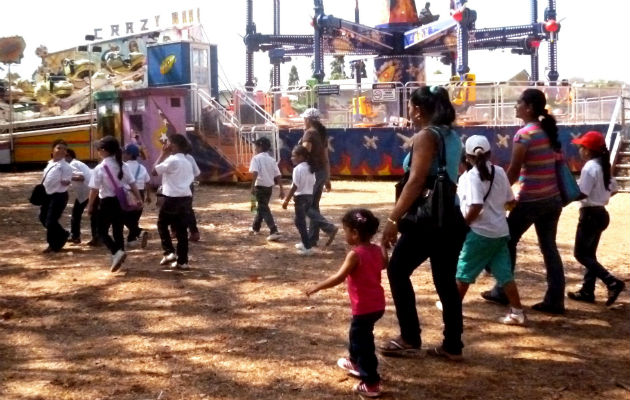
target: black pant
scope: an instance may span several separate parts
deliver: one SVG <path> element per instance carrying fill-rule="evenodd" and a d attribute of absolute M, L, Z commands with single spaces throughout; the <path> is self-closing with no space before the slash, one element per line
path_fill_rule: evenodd
<path fill-rule="evenodd" d="M 562 205 L 559 197 L 552 198 L 529 202 L 519 202 L 509 215 L 508 220 L 510 235 L 509 247 L 513 271 L 516 263 L 517 244 L 524 233 L 533 225 L 535 226 L 539 247 L 543 257 L 547 275 L 547 289 L 543 302 L 551 307 L 564 308 L 564 301 L 565 279 L 563 265 L 557 247 L 556 240 L 557 226 L 562 210 Z M 497 297 L 501 297 L 505 295 L 500 287 L 496 285 L 491 292 Z"/>
<path fill-rule="evenodd" d="M 257 208 L 255 217 L 252 225 L 252 229 L 257 232 L 260 230 L 263 219 L 270 230 L 271 234 L 278 232 L 275 222 L 269 206 L 269 202 L 272 194 L 273 187 L 257 186 L 254 188 L 254 192 L 257 202 Z"/>
<path fill-rule="evenodd" d="M 59 222 L 68 201 L 68 192 L 63 192 L 61 193 L 55 193 L 47 195 L 45 200 L 40 209 L 39 220 L 46 229 L 46 240 L 49 246 L 54 251 L 58 251 L 62 249 L 69 236 L 69 232 L 65 230 Z"/>
<path fill-rule="evenodd" d="M 89 201 L 79 202 L 76 198 L 73 207 L 71 217 L 71 239 L 79 239 L 81 236 L 81 226 L 82 216 L 87 205 Z M 93 212 L 93 214 L 90 218 L 91 232 L 92 239 L 98 238 L 98 225 L 97 220 L 94 216 L 98 214 Z M 99 207 L 96 204 L 95 207 Z"/>
<path fill-rule="evenodd" d="M 197 222 L 196 215 L 193 208 L 192 203 L 192 196 L 191 199 L 191 206 L 190 206 L 187 218 L 187 226 L 190 231 L 191 235 L 199 232 L 197 225 Z M 194 197 L 194 183 L 190 185 L 191 193 Z"/>
<path fill-rule="evenodd" d="M 99 237 L 113 255 L 119 250 L 124 250 L 123 222 L 124 214 L 116 197 L 107 197 L 99 200 L 98 227 Z M 112 231 L 112 236 L 109 235 L 109 229 L 111 225 Z"/>
<path fill-rule="evenodd" d="M 456 219 L 441 229 L 425 226 L 401 235 L 393 251 L 387 270 L 390 286 L 402 337 L 407 344 L 421 347 L 421 330 L 416 308 L 416 299 L 410 277 L 414 270 L 426 260 L 430 259 L 432 275 L 436 290 L 443 307 L 444 337 L 443 346 L 446 351 L 452 354 L 460 354 L 463 347 L 461 337 L 463 329 L 462 314 L 462 305 L 455 279 L 458 259 L 467 231 L 461 212 L 456 208 Z"/>
<path fill-rule="evenodd" d="M 373 333 L 375 323 L 383 316 L 384 310 L 367 314 L 357 315 L 353 315 L 349 332 L 349 352 L 350 360 L 357 366 L 362 380 L 368 384 L 374 384 L 380 382 L 380 377 L 377 370 L 378 362 L 375 352 L 374 336 Z"/>
<path fill-rule="evenodd" d="M 584 207 L 580 208 L 580 215 L 575 238 L 574 255 L 577 261 L 586 267 L 587 271 L 585 273 L 581 291 L 587 294 L 594 294 L 596 278 L 600 279 L 609 287 L 618 280 L 598 262 L 596 254 L 600 238 L 602 233 L 609 225 L 609 215 L 604 206 L 598 207 Z"/>
<path fill-rule="evenodd" d="M 143 209 L 141 208 L 137 210 L 127 211 L 124 214 L 124 224 L 128 230 L 127 242 L 137 240 L 140 235 L 142 230 L 139 226 L 139 221 L 141 217 Z M 141 197 L 144 201 L 144 190 L 140 190 Z"/>
<path fill-rule="evenodd" d="M 192 197 L 172 197 L 164 196 L 164 202 L 160 209 L 157 224 L 163 250 L 165 255 L 172 253 L 177 253 L 177 263 L 181 265 L 188 264 L 188 238 L 187 234 L 188 222 L 187 218 L 191 212 L 192 206 Z M 169 226 L 172 226 L 175 230 L 177 241 L 177 251 L 175 251 L 170 235 Z"/>

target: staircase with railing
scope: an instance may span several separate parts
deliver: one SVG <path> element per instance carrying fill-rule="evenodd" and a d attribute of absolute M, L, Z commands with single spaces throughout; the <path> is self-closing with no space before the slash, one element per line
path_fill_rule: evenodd
<path fill-rule="evenodd" d="M 210 146 L 227 162 L 232 166 L 236 175 L 239 180 L 250 180 L 249 164 L 254 154 L 253 141 L 264 135 L 270 139 L 274 156 L 278 160 L 278 129 L 271 117 L 246 94 L 235 92 L 235 97 L 238 96 L 238 101 L 241 106 L 236 114 L 227 110 L 203 89 L 196 90 L 201 116 L 198 128 L 203 134 L 205 143 Z M 256 117 L 254 123 L 248 123 L 244 124 L 240 117 L 243 110 Z"/>
<path fill-rule="evenodd" d="M 617 181 L 620 192 L 630 192 L 630 97 L 619 96 L 614 109 L 606 136 L 606 143 L 610 151 L 610 161 L 612 168 L 612 173 Z"/>

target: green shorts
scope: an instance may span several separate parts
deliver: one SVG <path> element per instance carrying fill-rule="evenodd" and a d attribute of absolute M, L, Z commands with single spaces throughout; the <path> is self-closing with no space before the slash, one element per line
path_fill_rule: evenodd
<path fill-rule="evenodd" d="M 475 233 L 471 230 L 467 235 L 461 251 L 458 262 L 456 280 L 466 283 L 474 283 L 479 274 L 483 271 L 486 266 L 489 266 L 492 274 L 495 278 L 500 286 L 514 280 L 508 246 L 509 236 L 494 238 L 489 238 Z"/>

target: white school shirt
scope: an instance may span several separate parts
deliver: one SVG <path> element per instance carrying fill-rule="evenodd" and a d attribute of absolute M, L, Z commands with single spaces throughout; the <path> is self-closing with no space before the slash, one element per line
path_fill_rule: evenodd
<path fill-rule="evenodd" d="M 67 192 L 68 186 L 61 183 L 63 181 L 71 181 L 72 175 L 72 169 L 65 159 L 58 161 L 50 160 L 43 172 L 43 184 L 47 194 L 50 194 Z"/>
<path fill-rule="evenodd" d="M 104 167 L 107 166 L 117 186 L 129 185 L 136 182 L 131 174 L 128 167 L 123 163 L 122 168 L 123 174 L 123 178 L 119 180 L 118 175 L 120 168 L 114 156 L 110 156 L 105 158 L 96 166 L 92 172 L 92 176 L 89 185 L 91 189 L 99 189 L 99 198 L 102 199 L 116 196 L 114 184 L 107 173 Z"/>
<path fill-rule="evenodd" d="M 611 177 L 610 186 L 609 184 L 610 191 L 606 190 L 603 179 L 603 169 L 597 160 L 591 159 L 586 162 L 582 169 L 578 183 L 581 192 L 587 196 L 585 199 L 581 200 L 581 207 L 604 206 L 608 204 L 611 194 L 617 191 L 617 184 L 615 178 Z"/>
<path fill-rule="evenodd" d="M 292 177 L 293 183 L 297 188 L 294 194 L 296 195 L 312 195 L 314 186 L 316 181 L 315 174 L 310 171 L 310 165 L 306 162 L 302 162 L 296 166 L 293 170 Z"/>
<path fill-rule="evenodd" d="M 82 176 L 85 179 L 82 181 L 72 181 L 71 184 L 75 191 L 76 198 L 79 203 L 85 202 L 88 198 L 90 189 L 89 185 L 91 178 L 92 174 L 92 170 L 84 163 L 77 159 L 73 159 L 69 164 L 73 171 L 73 174 Z"/>
<path fill-rule="evenodd" d="M 194 179 L 193 170 L 192 165 L 183 153 L 178 153 L 169 156 L 163 161 L 155 166 L 155 170 L 162 178 L 162 195 L 170 197 L 186 197 L 193 196 L 190 187 Z"/>
<path fill-rule="evenodd" d="M 249 172 L 255 172 L 258 174 L 256 179 L 255 186 L 273 187 L 274 183 L 274 178 L 281 175 L 275 159 L 267 152 L 262 152 L 255 155 L 250 162 Z"/>
<path fill-rule="evenodd" d="M 485 202 L 483 199 L 488 191 L 490 185 L 490 181 L 481 181 L 478 169 L 474 167 L 460 177 L 458 185 L 458 195 L 460 199 L 460 208 L 464 217 L 472 204 L 483 204 L 483 209 L 479 216 L 471 223 L 470 227 L 472 231 L 482 236 L 490 238 L 497 238 L 509 235 L 509 229 L 506 218 L 505 211 L 505 203 L 515 199 L 505 171 L 500 167 L 495 165 L 495 175 L 491 190 Z M 488 169 L 491 171 L 492 164 L 488 162 Z"/>
<path fill-rule="evenodd" d="M 193 176 L 195 177 L 199 176 L 201 172 L 193 156 L 189 154 L 186 154 L 185 156 L 186 158 L 191 164 L 193 172 Z"/>
<path fill-rule="evenodd" d="M 150 182 L 150 177 L 145 167 L 140 163 L 136 160 L 129 160 L 124 163 L 129 170 L 131 175 L 133 176 L 138 190 L 144 190 L 146 183 Z M 125 187 L 129 188 L 128 186 Z"/>

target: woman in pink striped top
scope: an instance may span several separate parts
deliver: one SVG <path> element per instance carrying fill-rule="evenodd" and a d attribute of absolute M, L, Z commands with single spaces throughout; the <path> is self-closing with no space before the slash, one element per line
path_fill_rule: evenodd
<path fill-rule="evenodd" d="M 562 262 L 556 244 L 556 233 L 562 207 L 555 171 L 556 154 L 561 151 L 556 122 L 546 109 L 546 99 L 544 93 L 537 89 L 526 89 L 519 98 L 515 107 L 517 117 L 523 120 L 525 126 L 514 135 L 512 157 L 507 173 L 510 184 L 514 184 L 518 180 L 520 187 L 515 208 L 509 213 L 508 222 L 510 233 L 509 246 L 513 270 L 516 262 L 516 247 L 522 235 L 534 224 L 536 230 L 539 246 L 543 256 L 547 274 L 548 287 L 543 301 L 532 306 L 533 310 L 554 314 L 564 314 L 564 301 L 565 278 Z M 501 287 L 496 286 L 490 291 L 483 292 L 482 297 L 486 300 L 503 304 L 508 304 Z"/>

